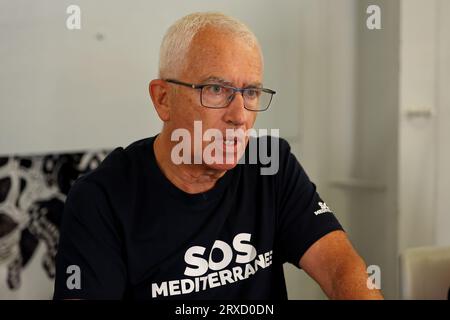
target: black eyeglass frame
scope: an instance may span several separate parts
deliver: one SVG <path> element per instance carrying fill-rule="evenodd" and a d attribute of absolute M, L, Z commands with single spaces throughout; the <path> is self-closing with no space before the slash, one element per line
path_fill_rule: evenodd
<path fill-rule="evenodd" d="M 233 100 L 237 92 L 239 92 L 243 95 L 244 91 L 252 89 L 260 90 L 266 93 L 271 94 L 270 99 L 265 109 L 260 109 L 256 110 L 247 108 L 244 102 L 244 108 L 250 111 L 257 112 L 266 111 L 269 107 L 271 103 L 274 94 L 276 94 L 276 91 L 266 88 L 253 87 L 247 88 L 238 88 L 231 86 L 222 84 L 212 83 L 200 84 L 196 84 L 188 83 L 173 79 L 162 79 L 165 81 L 171 83 L 188 87 L 201 90 L 205 87 L 215 85 L 223 87 L 229 89 L 233 90 L 233 94 L 230 97 L 228 102 L 225 106 L 221 107 L 213 107 L 204 105 L 202 99 L 203 94 L 200 91 L 200 102 L 203 107 L 214 109 L 222 109 L 228 107 Z M 244 101 L 245 103 L 245 98 Z"/>

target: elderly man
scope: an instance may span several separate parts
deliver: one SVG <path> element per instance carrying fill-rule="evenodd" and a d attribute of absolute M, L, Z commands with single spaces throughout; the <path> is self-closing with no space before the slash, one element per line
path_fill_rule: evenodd
<path fill-rule="evenodd" d="M 285 140 L 274 137 L 252 139 L 246 134 L 229 136 L 228 132 L 248 132 L 253 126 L 258 112 L 267 109 L 275 92 L 262 86 L 263 62 L 261 50 L 253 33 L 239 21 L 218 13 L 195 13 L 182 18 L 169 29 L 161 45 L 159 78 L 150 82 L 149 92 L 157 113 L 165 125 L 157 136 L 135 142 L 125 149 L 116 148 L 96 170 L 80 178 L 72 187 L 65 206 L 56 268 L 55 299 L 152 299 L 287 299 L 282 263 L 289 262 L 306 271 L 321 287 L 328 297 L 335 299 L 381 299 L 380 291 L 368 289 L 366 266 L 352 247 L 335 216 L 321 199 Z M 269 141 L 272 160 L 277 162 L 277 169 L 270 174 L 262 174 L 260 161 L 249 163 L 251 141 Z M 200 141 L 189 141 L 185 148 L 178 148 L 183 132 L 194 138 L 200 136 Z M 209 139 L 205 139 L 205 132 L 214 132 Z"/>

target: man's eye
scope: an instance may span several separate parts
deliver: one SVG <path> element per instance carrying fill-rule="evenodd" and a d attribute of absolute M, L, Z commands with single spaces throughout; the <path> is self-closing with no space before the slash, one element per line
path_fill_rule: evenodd
<path fill-rule="evenodd" d="M 223 93 L 223 88 L 221 86 L 217 85 L 212 85 L 208 87 L 208 91 L 211 93 L 215 94 L 219 94 Z"/>
<path fill-rule="evenodd" d="M 246 92 L 246 96 L 250 98 L 256 98 L 260 95 L 260 91 L 256 89 L 247 89 Z"/>

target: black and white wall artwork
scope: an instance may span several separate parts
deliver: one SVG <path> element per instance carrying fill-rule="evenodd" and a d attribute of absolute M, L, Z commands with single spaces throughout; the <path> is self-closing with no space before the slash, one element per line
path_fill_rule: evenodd
<path fill-rule="evenodd" d="M 55 271 L 55 257 L 57 249 L 59 236 L 59 226 L 63 211 L 64 202 L 71 186 L 78 177 L 94 169 L 107 155 L 108 151 L 91 151 L 83 153 L 51 154 L 26 157 L 18 156 L 0 157 L 0 299 L 48 299 L 52 297 L 53 283 Z"/>

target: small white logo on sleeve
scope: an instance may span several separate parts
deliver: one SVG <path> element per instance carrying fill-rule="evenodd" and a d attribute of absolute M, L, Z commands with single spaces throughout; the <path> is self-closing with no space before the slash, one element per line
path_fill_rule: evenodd
<path fill-rule="evenodd" d="M 66 284 L 66 285 L 69 290 L 77 289 L 81 289 L 81 271 L 79 266 L 75 265 L 71 265 L 67 267 L 66 272 L 66 273 L 70 275 L 67 279 Z"/>
<path fill-rule="evenodd" d="M 328 206 L 327 206 L 325 202 L 319 202 L 318 204 L 320 207 L 320 209 L 314 212 L 316 216 L 317 215 L 324 213 L 332 213 L 332 212 Z"/>

